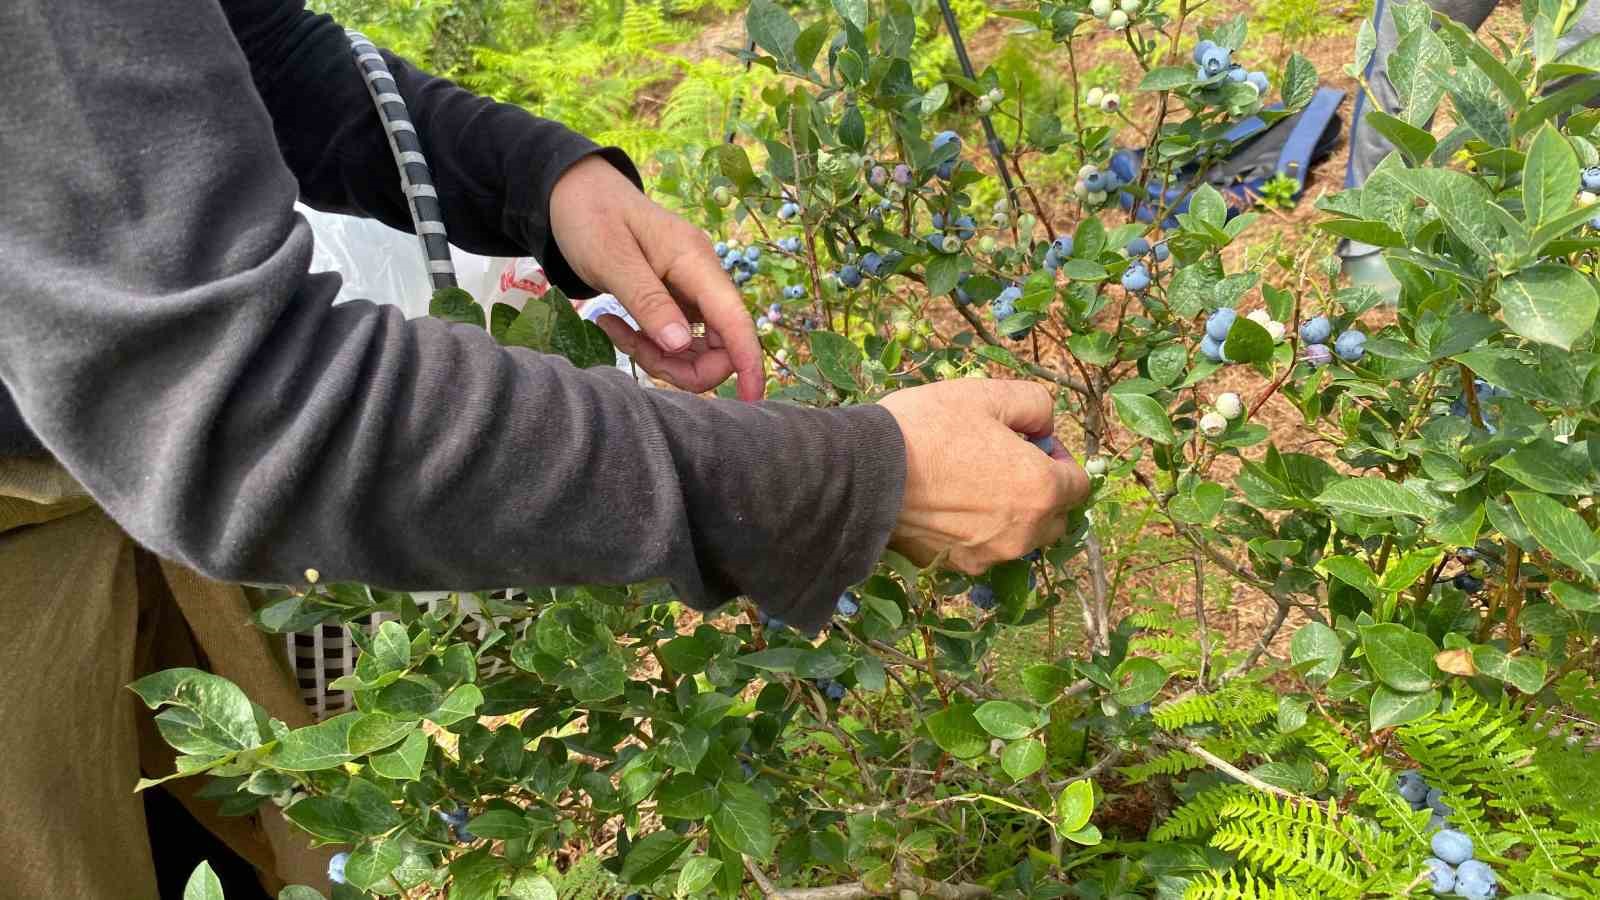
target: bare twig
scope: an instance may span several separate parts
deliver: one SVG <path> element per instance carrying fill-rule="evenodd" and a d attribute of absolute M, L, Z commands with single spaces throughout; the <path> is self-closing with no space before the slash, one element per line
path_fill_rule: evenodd
<path fill-rule="evenodd" d="M 1018 361 L 1030 374 L 1050 381 L 1081 394 L 1086 394 L 1090 391 L 1087 385 L 1071 376 L 1019 359 Z M 988 345 L 1005 348 L 1000 341 L 969 308 L 957 303 L 955 307 L 957 311 L 973 328 L 978 337 Z"/>

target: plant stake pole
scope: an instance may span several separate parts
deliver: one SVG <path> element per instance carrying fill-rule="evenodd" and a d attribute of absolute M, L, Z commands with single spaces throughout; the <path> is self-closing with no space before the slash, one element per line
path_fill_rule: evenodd
<path fill-rule="evenodd" d="M 979 114 L 986 135 L 988 148 L 1006 188 L 1009 201 L 1013 209 L 1020 209 L 1017 192 L 1004 158 L 1004 146 L 988 114 Z M 957 20 L 948 0 L 938 0 L 943 18 L 964 76 L 971 81 L 976 82 L 976 76 L 959 30 Z"/>

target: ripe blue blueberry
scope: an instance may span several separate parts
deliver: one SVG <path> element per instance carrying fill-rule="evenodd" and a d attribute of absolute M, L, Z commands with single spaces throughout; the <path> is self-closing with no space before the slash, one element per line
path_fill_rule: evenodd
<path fill-rule="evenodd" d="M 1212 51 L 1218 48 L 1217 44 L 1210 40 L 1201 40 L 1196 45 L 1193 51 L 1192 59 L 1198 65 L 1203 65 L 1206 56 Z"/>
<path fill-rule="evenodd" d="M 1398 792 L 1408 803 L 1417 804 L 1425 802 L 1429 789 L 1419 771 L 1411 770 L 1401 774 L 1398 779 Z"/>
<path fill-rule="evenodd" d="M 737 260 L 731 253 L 727 256 L 723 257 L 720 264 L 723 271 L 727 272 L 732 270 L 733 267 Z"/>
<path fill-rule="evenodd" d="M 869 176 L 869 182 L 876 187 L 880 187 L 884 185 L 889 177 L 887 169 L 880 165 L 874 165 L 870 171 Z"/>
<path fill-rule="evenodd" d="M 1475 594 L 1483 589 L 1484 583 L 1482 579 L 1469 573 L 1464 572 L 1456 575 L 1452 580 L 1452 585 L 1457 589 L 1469 594 Z"/>
<path fill-rule="evenodd" d="M 1237 83 L 1245 83 L 1248 77 L 1248 72 L 1241 66 L 1236 63 L 1229 66 L 1226 73 L 1229 81 Z"/>
<path fill-rule="evenodd" d="M 792 218 L 798 213 L 799 209 L 795 203 L 791 202 L 784 202 L 779 209 L 777 215 L 780 220 L 786 220 Z"/>
<path fill-rule="evenodd" d="M 1050 272 L 1054 272 L 1060 267 L 1060 259 L 1058 258 L 1056 248 L 1052 246 L 1046 253 L 1041 264 L 1045 270 Z"/>
<path fill-rule="evenodd" d="M 1583 170 L 1581 176 L 1582 188 L 1587 191 L 1600 193 L 1600 166 L 1590 166 Z"/>
<path fill-rule="evenodd" d="M 1445 829 L 1433 835 L 1430 844 L 1435 856 L 1452 865 L 1459 865 L 1473 857 L 1473 842 L 1469 836 L 1455 829 Z"/>
<path fill-rule="evenodd" d="M 1015 299 L 1003 293 L 991 302 L 991 310 L 997 322 L 1001 322 L 1015 314 Z"/>
<path fill-rule="evenodd" d="M 838 278 L 841 284 L 847 288 L 854 288 L 860 285 L 862 278 L 860 271 L 857 266 L 848 264 L 841 267 L 838 272 Z"/>
<path fill-rule="evenodd" d="M 1131 240 L 1125 247 L 1125 251 L 1128 256 L 1134 258 L 1142 257 L 1151 251 L 1151 245 L 1149 241 L 1142 237 Z"/>
<path fill-rule="evenodd" d="M 993 588 L 986 584 L 979 583 L 974 585 L 970 593 L 970 601 L 977 608 L 981 610 L 988 610 L 993 608 L 996 602 L 996 596 Z"/>
<path fill-rule="evenodd" d="M 1300 337 L 1303 342 L 1309 344 L 1324 344 L 1331 335 L 1331 322 L 1325 315 L 1319 315 L 1302 323 L 1299 330 Z"/>
<path fill-rule="evenodd" d="M 1143 293 L 1150 285 L 1150 276 L 1146 267 L 1141 263 L 1136 262 L 1128 267 L 1121 276 L 1121 283 L 1124 289 L 1133 293 Z"/>
<path fill-rule="evenodd" d="M 734 272 L 732 278 L 734 284 L 741 286 L 749 281 L 752 275 L 746 270 L 742 268 Z"/>
<path fill-rule="evenodd" d="M 1202 338 L 1199 347 L 1201 353 L 1209 360 L 1216 363 L 1222 363 L 1227 361 L 1223 348 L 1222 342 L 1214 339 L 1209 334 Z"/>
<path fill-rule="evenodd" d="M 1456 876 L 1455 870 L 1447 863 L 1435 857 L 1429 857 L 1423 862 L 1429 870 L 1430 889 L 1434 895 L 1445 895 L 1455 888 Z"/>
<path fill-rule="evenodd" d="M 1170 249 L 1167 242 L 1163 241 L 1154 245 L 1153 250 L 1154 258 L 1158 263 L 1167 261 L 1171 255 Z"/>
<path fill-rule="evenodd" d="M 1051 249 L 1058 254 L 1061 258 L 1071 257 L 1074 251 L 1074 241 L 1073 236 L 1063 235 L 1056 238 L 1052 244 Z"/>
<path fill-rule="evenodd" d="M 1456 870 L 1457 890 L 1461 896 L 1469 896 L 1463 890 L 1463 884 L 1469 882 L 1477 882 L 1481 891 L 1474 896 L 1489 897 L 1494 896 L 1497 883 L 1497 879 L 1491 867 L 1482 861 L 1474 859 L 1469 859 L 1459 865 Z"/>
<path fill-rule="evenodd" d="M 1352 363 L 1357 362 L 1362 359 L 1365 353 L 1365 344 L 1368 338 L 1364 333 L 1356 330 L 1349 330 L 1339 335 L 1334 344 L 1334 351 L 1342 360 Z"/>
<path fill-rule="evenodd" d="M 789 253 L 799 253 L 801 249 L 801 240 L 797 237 L 789 237 L 778 240 L 779 245 L 782 250 Z"/>
<path fill-rule="evenodd" d="M 1031 442 L 1042 451 L 1048 454 L 1052 453 L 1057 445 L 1056 439 L 1052 436 L 1045 436 L 1043 437 L 1031 439 Z M 1037 558 L 1040 551 L 1036 551 L 1023 558 L 1025 559 L 1032 557 Z"/>
<path fill-rule="evenodd" d="M 1455 550 L 1455 555 L 1464 560 L 1471 561 L 1475 561 L 1481 558 L 1482 554 L 1475 547 L 1460 547 Z"/>
<path fill-rule="evenodd" d="M 465 825 L 452 826 L 453 835 L 456 841 L 463 844 L 472 843 L 477 840 L 477 836 L 470 831 Z"/>
<path fill-rule="evenodd" d="M 1425 799 L 1426 806 L 1441 816 L 1448 816 L 1454 812 L 1453 808 L 1444 802 L 1442 792 L 1439 788 L 1434 788 L 1429 790 Z"/>
<path fill-rule="evenodd" d="M 741 760 L 740 765 L 742 773 L 747 780 L 755 777 L 756 772 L 749 762 Z"/>
<path fill-rule="evenodd" d="M 1084 188 L 1091 193 L 1106 191 L 1111 187 L 1107 184 L 1106 173 L 1099 171 L 1095 171 L 1085 176 L 1083 179 Z"/>
<path fill-rule="evenodd" d="M 958 163 L 958 159 L 952 159 L 940 164 L 935 170 L 935 174 L 942 180 L 948 181 L 953 175 L 954 169 Z"/>
<path fill-rule="evenodd" d="M 746 248 L 743 255 L 745 260 L 752 263 L 758 261 L 761 256 L 761 249 L 757 246 L 751 246 Z"/>
<path fill-rule="evenodd" d="M 450 826 L 456 826 L 465 825 L 470 815 L 470 813 L 467 807 L 458 805 L 453 811 L 438 810 L 437 814 L 442 822 Z"/>
<path fill-rule="evenodd" d="M 1226 339 L 1237 317 L 1235 309 L 1223 307 L 1214 312 L 1207 320 L 1205 328 L 1207 336 L 1220 343 Z"/>
<path fill-rule="evenodd" d="M 835 701 L 843 699 L 847 691 L 846 687 L 841 683 L 831 678 L 820 678 L 815 681 L 817 688 L 822 691 L 827 698 Z"/>
<path fill-rule="evenodd" d="M 1232 62 L 1230 49 L 1213 44 L 1199 57 L 1197 61 L 1207 77 L 1214 77 L 1227 71 Z"/>
<path fill-rule="evenodd" d="M 327 871 L 329 881 L 335 884 L 346 884 L 346 868 L 350 856 L 348 852 L 341 851 L 330 858 Z"/>
<path fill-rule="evenodd" d="M 906 186 L 910 184 L 912 179 L 912 171 L 908 165 L 902 163 L 896 165 L 892 173 L 893 180 L 899 185 Z"/>
<path fill-rule="evenodd" d="M 720 258 L 725 256 L 727 252 L 727 244 L 720 241 L 714 244 L 714 253 Z"/>
<path fill-rule="evenodd" d="M 976 225 L 974 219 L 970 216 L 962 216 L 954 220 L 954 225 L 961 240 L 969 240 L 975 235 Z"/>
<path fill-rule="evenodd" d="M 1321 343 L 1312 343 L 1305 347 L 1305 359 L 1314 368 L 1324 367 L 1332 362 L 1332 353 L 1326 345 Z"/>
<path fill-rule="evenodd" d="M 958 147 L 961 143 L 961 139 L 957 133 L 949 130 L 938 132 L 932 139 L 930 145 L 934 149 L 938 149 L 949 143 L 954 142 Z"/>
<path fill-rule="evenodd" d="M 847 618 L 854 617 L 860 610 L 859 600 L 853 592 L 845 591 L 838 599 L 836 603 L 836 612 L 840 615 Z"/>
<path fill-rule="evenodd" d="M 963 289 L 970 277 L 970 274 L 964 274 L 960 276 L 957 285 L 953 292 L 956 300 L 959 305 L 968 305 L 973 302 L 973 298 Z"/>
<path fill-rule="evenodd" d="M 861 262 L 861 268 L 868 276 L 877 277 L 881 274 L 883 267 L 883 257 L 875 251 L 869 251 L 863 255 Z"/>
<path fill-rule="evenodd" d="M 1013 305 L 1018 300 L 1020 300 L 1023 294 L 1022 288 L 1018 285 L 1013 283 L 1002 290 L 998 296 L 997 301 L 1002 300 Z"/>
<path fill-rule="evenodd" d="M 775 323 L 782 320 L 782 309 L 779 303 L 774 302 L 770 304 L 767 313 L 769 320 Z"/>
<path fill-rule="evenodd" d="M 1600 215 L 1589 219 L 1589 227 L 1593 229 L 1600 230 Z"/>
<path fill-rule="evenodd" d="M 1128 709 L 1133 716 L 1138 717 L 1149 716 L 1151 709 L 1151 703 L 1145 702 Z"/>
<path fill-rule="evenodd" d="M 1270 83 L 1266 75 L 1261 72 L 1250 72 L 1247 77 L 1246 81 L 1257 88 L 1259 94 L 1266 95 L 1270 89 Z"/>

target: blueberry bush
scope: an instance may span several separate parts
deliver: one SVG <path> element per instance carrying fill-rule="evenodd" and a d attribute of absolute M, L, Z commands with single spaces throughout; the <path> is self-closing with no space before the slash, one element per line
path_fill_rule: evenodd
<path fill-rule="evenodd" d="M 361 641 L 351 712 L 293 731 L 262 713 L 237 687 L 194 669 L 159 673 L 133 685 L 180 756 L 177 777 L 209 777 L 206 793 L 236 813 L 275 803 L 313 840 L 340 845 L 333 897 L 517 898 L 759 895 L 777 900 L 848 900 L 876 896 L 1133 898 L 1596 897 L 1600 860 L 1600 642 L 1600 357 L 1595 351 L 1600 114 L 1581 105 L 1599 93 L 1600 40 L 1555 55 L 1573 5 L 1529 0 L 1522 33 L 1486 43 L 1413 2 L 1390 7 L 1401 41 L 1389 69 L 1404 104 L 1366 119 L 1398 148 L 1361 188 L 1322 195 L 1316 232 L 1239 247 L 1260 216 L 1196 175 L 1232 152 L 1226 134 L 1243 117 L 1288 117 L 1311 100 L 1319 76 L 1299 55 L 1269 73 L 1236 64 L 1249 36 L 1245 18 L 1201 22 L 1192 4 L 1066 0 L 998 9 L 1050 58 L 1070 61 L 1061 104 L 994 68 L 963 74 L 923 64 L 941 33 L 938 7 L 893 0 L 790 9 L 754 0 L 743 59 L 771 75 L 723 144 L 661 155 L 656 189 L 704 224 L 758 323 L 779 399 L 814 405 L 862 404 L 899 387 L 958 377 L 1034 378 L 1057 391 L 1061 439 L 1081 450 L 1096 493 L 1058 544 L 973 579 L 888 554 L 878 572 L 843 596 L 824 634 L 802 635 L 746 604 L 703 619 L 684 613 L 665 586 L 519 588 L 426 601 L 369 587 L 308 581 L 260 610 L 260 626 L 279 633 L 342 619 Z M 585 365 L 611 364 L 611 347 L 558 296 L 484 314 L 467 296 L 445 293 L 434 312 Z M 1112 538 L 1160 531 L 1193 597 L 1129 602 Z M 1336 237 L 1378 246 L 1399 284 L 1398 301 L 1340 282 Z M 1078 55 L 1110 40 L 1140 74 L 1126 97 L 1079 80 Z M 1265 596 L 1271 613 L 1257 632 L 1226 635 L 1206 614 L 1218 593 Z M 1006 668 L 995 662 L 1016 635 L 1049 622 L 1051 655 Z M 1047 208 L 1027 174 L 1040 160 L 1073 175 L 1068 206 Z M 1376 41 L 1365 25 L 1347 73 L 1359 80 Z M 202 868 L 190 889 L 209 898 L 215 878 Z M 1054 647 L 1058 615 L 1078 637 Z M 1268 404 L 1295 424 L 1268 428 Z"/>

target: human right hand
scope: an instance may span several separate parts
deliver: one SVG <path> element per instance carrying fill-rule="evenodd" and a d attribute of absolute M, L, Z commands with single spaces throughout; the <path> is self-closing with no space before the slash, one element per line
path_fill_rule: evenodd
<path fill-rule="evenodd" d="M 1088 498 L 1089 477 L 1054 441 L 1055 450 L 1048 455 L 1028 440 L 1049 435 L 1053 429 L 1053 401 L 1048 389 L 1034 382 L 994 380 L 956 380 L 915 387 L 890 394 L 879 403 L 892 413 L 903 433 L 907 457 L 903 507 L 889 546 L 922 566 L 946 552 L 949 566 L 974 575 L 1058 540 L 1066 530 L 1065 512 Z"/>

